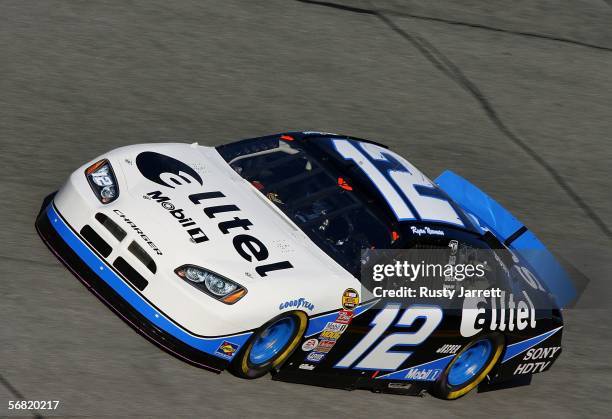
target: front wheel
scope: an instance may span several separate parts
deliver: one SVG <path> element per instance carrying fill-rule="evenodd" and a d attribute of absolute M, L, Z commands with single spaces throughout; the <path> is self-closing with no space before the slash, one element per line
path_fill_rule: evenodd
<path fill-rule="evenodd" d="M 299 310 L 288 313 L 284 313 L 268 322 L 258 329 L 251 338 L 244 349 L 232 362 L 231 370 L 234 374 L 244 378 L 259 378 L 283 363 L 293 352 L 299 343 L 306 329 L 307 323 L 307 315 Z"/>
<path fill-rule="evenodd" d="M 450 400 L 458 398 L 466 394 L 478 385 L 489 373 L 497 363 L 504 349 L 504 338 L 500 333 L 490 334 L 491 335 L 482 336 L 474 340 L 455 356 L 436 383 L 432 393 L 438 397 Z"/>

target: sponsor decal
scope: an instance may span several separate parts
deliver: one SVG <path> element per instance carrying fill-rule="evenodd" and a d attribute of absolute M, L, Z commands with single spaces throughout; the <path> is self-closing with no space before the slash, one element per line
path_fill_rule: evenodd
<path fill-rule="evenodd" d="M 549 359 L 554 358 L 557 353 L 562 347 L 552 347 L 538 348 L 536 349 L 532 348 L 528 350 L 523 358 L 524 361 L 530 360 Z"/>
<path fill-rule="evenodd" d="M 376 379 L 399 380 L 414 380 L 418 381 L 425 380 L 436 380 L 448 365 L 454 357 L 454 355 L 447 355 L 441 358 L 421 364 L 399 370 L 375 377 Z"/>
<path fill-rule="evenodd" d="M 544 362 L 527 363 L 523 364 L 519 364 L 516 368 L 513 374 L 516 375 L 520 375 L 538 373 L 545 371 L 550 365 L 552 361 L 542 361 Z"/>
<path fill-rule="evenodd" d="M 319 343 L 319 341 L 317 339 L 313 338 L 306 340 L 301 347 L 303 351 L 308 352 L 314 349 Z"/>
<path fill-rule="evenodd" d="M 318 352 L 324 353 L 328 353 L 336 343 L 336 341 L 334 340 L 321 340 L 315 350 Z"/>
<path fill-rule="evenodd" d="M 462 316 L 460 328 L 461 335 L 465 337 L 473 336 L 485 328 L 492 331 L 498 330 L 503 331 L 523 330 L 529 327 L 536 328 L 536 318 L 534 305 L 526 292 L 523 291 L 520 299 L 513 294 L 500 291 L 500 297 L 493 297 L 488 300 L 484 297 L 466 298 L 463 303 Z"/>
<path fill-rule="evenodd" d="M 143 240 L 150 246 L 157 255 L 162 255 L 163 253 L 161 251 L 153 241 L 151 241 L 149 237 L 131 220 L 121 211 L 117 209 L 115 209 L 112 211 L 125 221 L 125 223 L 129 225 L 141 238 Z"/>
<path fill-rule="evenodd" d="M 160 185 L 171 188 L 184 183 L 191 183 L 193 179 L 202 186 L 203 184 L 202 179 L 196 171 L 188 165 L 176 159 L 169 156 L 154 152 L 142 152 L 136 158 L 136 164 L 138 169 L 145 178 Z"/>
<path fill-rule="evenodd" d="M 186 195 L 192 204 L 199 207 L 209 219 L 219 220 L 217 226 L 224 235 L 233 234 L 232 241 L 235 251 L 245 260 L 252 263 L 265 262 L 270 255 L 269 250 L 263 242 L 252 235 L 244 233 L 254 224 L 248 219 L 235 216 L 233 218 L 225 217 L 227 213 L 240 213 L 241 209 L 236 205 L 227 201 L 225 194 L 220 191 L 202 191 Z M 169 156 L 152 152 L 143 152 L 136 157 L 136 165 L 143 176 L 156 184 L 173 189 L 180 188 L 188 188 L 192 190 L 204 186 L 202 179 L 194 169 L 186 164 Z M 146 193 L 145 198 L 156 201 L 174 217 L 187 231 L 194 243 L 201 243 L 209 240 L 204 230 L 196 225 L 191 219 L 166 196 L 160 190 Z M 255 270 L 259 276 L 266 277 L 270 272 L 294 268 L 292 264 L 286 260 L 257 265 Z M 237 229 L 241 229 L 238 234 L 234 234 Z"/>
<path fill-rule="evenodd" d="M 227 341 L 223 341 L 219 347 L 217 349 L 215 353 L 224 357 L 228 359 L 230 359 L 235 355 L 238 350 L 240 346 L 236 344 Z"/>
<path fill-rule="evenodd" d="M 341 333 L 345 331 L 347 327 L 347 325 L 346 324 L 342 324 L 334 322 L 328 322 L 324 328 L 323 330 L 325 331 L 329 331 Z"/>
<path fill-rule="evenodd" d="M 284 302 L 279 305 L 279 310 L 288 309 L 286 308 L 291 308 L 295 309 L 304 308 L 311 311 L 314 310 L 314 304 L 308 301 L 304 298 L 299 298 L 297 299 Z"/>
<path fill-rule="evenodd" d="M 503 363 L 507 362 L 517 356 L 520 355 L 544 341 L 562 329 L 563 325 L 554 329 L 548 331 L 536 336 L 508 345 L 506 348 L 502 362 Z"/>
<path fill-rule="evenodd" d="M 321 339 L 322 338 L 334 340 L 338 340 L 342 333 L 343 332 L 336 332 L 325 330 L 320 334 Z"/>
<path fill-rule="evenodd" d="M 160 204 L 160 206 L 166 210 L 174 217 L 181 227 L 185 229 L 190 236 L 190 240 L 195 243 L 200 243 L 208 241 L 209 239 L 201 228 L 197 226 L 191 217 L 187 216 L 182 208 L 177 208 L 171 201 L 169 197 L 165 196 L 159 191 L 154 191 L 146 194 L 142 197 L 148 200 L 152 200 Z"/>
<path fill-rule="evenodd" d="M 539 361 L 537 362 L 528 362 L 517 365 L 514 371 L 513 375 L 520 375 L 538 373 L 545 371 L 551 364 L 554 358 L 558 355 L 561 347 L 557 346 L 552 347 L 529 348 L 526 352 L 521 361 Z"/>
<path fill-rule="evenodd" d="M 356 290 L 352 288 L 348 288 L 343 292 L 342 299 L 342 306 L 345 310 L 349 311 L 353 311 L 359 304 L 359 295 Z"/>
<path fill-rule="evenodd" d="M 351 321 L 353 316 L 353 312 L 348 310 L 342 310 L 340 311 L 339 311 L 338 315 L 335 321 L 337 323 L 349 325 Z"/>
<path fill-rule="evenodd" d="M 330 351 L 347 328 L 354 314 L 352 310 L 345 309 L 339 312 L 336 321 L 328 321 L 318 336 L 318 343 L 314 351 L 308 356 L 312 355 L 312 358 L 306 358 L 307 361 L 320 362 Z M 354 289 L 347 289 L 343 295 L 343 305 L 345 295 L 349 299 L 351 304 L 354 304 L 356 308 L 360 300 L 357 293 Z"/>
<path fill-rule="evenodd" d="M 411 368 L 406 371 L 405 379 L 409 380 L 420 381 L 433 381 L 437 379 L 440 375 L 443 369 L 437 369 L 415 368 Z"/>
<path fill-rule="evenodd" d="M 306 358 L 306 360 L 311 362 L 318 363 L 322 360 L 323 360 L 326 354 L 317 352 L 311 352 Z"/>
<path fill-rule="evenodd" d="M 312 370 L 316 367 L 314 365 L 310 364 L 302 363 L 304 364 L 300 364 L 298 368 L 304 370 Z"/>
<path fill-rule="evenodd" d="M 522 359 L 522 361 L 539 361 L 537 362 L 530 362 L 519 364 L 515 369 L 513 375 L 520 375 L 538 373 L 545 371 L 551 364 L 553 360 L 559 353 L 562 347 L 556 346 L 553 347 L 548 347 L 532 348 L 528 349 Z"/>
<path fill-rule="evenodd" d="M 455 354 L 458 352 L 462 345 L 458 345 L 446 344 L 436 350 L 436 353 L 447 354 Z"/>
<path fill-rule="evenodd" d="M 411 230 L 413 234 L 420 236 L 427 234 L 425 235 L 433 235 L 444 236 L 444 232 L 440 230 L 433 229 L 429 227 L 422 227 L 420 228 L 415 226 L 411 226 Z"/>

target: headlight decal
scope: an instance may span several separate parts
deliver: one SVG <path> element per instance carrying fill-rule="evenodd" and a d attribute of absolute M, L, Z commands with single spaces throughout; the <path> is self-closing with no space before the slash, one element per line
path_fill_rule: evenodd
<path fill-rule="evenodd" d="M 103 159 L 90 166 L 84 171 L 89 184 L 97 198 L 104 204 L 107 204 L 115 200 L 119 195 L 119 188 L 110 162 L 106 159 Z"/>
<path fill-rule="evenodd" d="M 245 288 L 235 282 L 228 279 L 206 269 L 193 265 L 183 265 L 175 270 L 176 274 L 191 285 L 199 289 L 214 298 L 227 304 L 233 304 L 243 297 L 248 292 Z"/>

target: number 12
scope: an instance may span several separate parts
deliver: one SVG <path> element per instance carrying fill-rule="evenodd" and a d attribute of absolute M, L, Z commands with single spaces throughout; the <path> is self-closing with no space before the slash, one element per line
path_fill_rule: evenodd
<path fill-rule="evenodd" d="M 390 352 L 392 348 L 398 345 L 413 346 L 421 344 L 432 334 L 443 318 L 443 312 L 441 308 L 436 306 L 429 306 L 413 305 L 406 309 L 395 323 L 396 327 L 410 327 L 416 319 L 421 318 L 426 320 L 416 332 L 394 333 L 384 338 L 371 350 L 366 354 L 370 348 L 384 333 L 393 323 L 400 311 L 400 304 L 388 304 L 371 322 L 372 329 L 364 336 L 360 342 L 335 365 L 336 368 L 350 368 L 361 356 L 366 355 L 354 368 L 358 369 L 397 370 L 403 362 L 411 356 L 412 352 Z"/>
<path fill-rule="evenodd" d="M 371 143 L 359 143 L 363 152 L 349 140 L 332 140 L 333 145 L 337 151 L 344 159 L 354 161 L 380 192 L 399 221 L 408 220 L 416 220 L 440 222 L 460 226 L 465 225 L 453 207 L 430 180 L 403 157 L 389 150 Z M 381 166 L 391 167 L 386 170 Z M 399 164 L 393 165 L 394 161 Z"/>

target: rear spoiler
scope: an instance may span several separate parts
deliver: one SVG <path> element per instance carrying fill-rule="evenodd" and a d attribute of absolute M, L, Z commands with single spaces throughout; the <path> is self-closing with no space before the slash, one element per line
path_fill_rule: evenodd
<path fill-rule="evenodd" d="M 537 276 L 556 298 L 559 308 L 566 308 L 576 301 L 578 293 L 573 281 L 559 262 L 540 240 L 506 209 L 474 185 L 451 171 L 444 171 L 434 182 L 456 203 L 471 216 L 475 218 L 481 226 L 486 228 L 492 232 L 529 265 Z"/>

